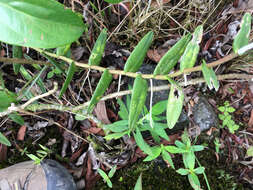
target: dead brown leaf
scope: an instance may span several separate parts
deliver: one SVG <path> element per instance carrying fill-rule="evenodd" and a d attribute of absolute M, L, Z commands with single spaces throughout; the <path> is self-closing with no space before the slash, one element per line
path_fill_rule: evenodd
<path fill-rule="evenodd" d="M 101 122 L 105 124 L 109 124 L 111 123 L 108 118 L 105 104 L 105 101 L 99 101 L 94 110 L 96 117 L 101 121 L 103 121 Z"/>
<path fill-rule="evenodd" d="M 251 111 L 251 115 L 249 120 L 248 125 L 250 128 L 253 128 L 253 108 Z"/>
<path fill-rule="evenodd" d="M 17 135 L 17 140 L 23 141 L 25 136 L 27 127 L 24 125 L 20 127 Z"/>

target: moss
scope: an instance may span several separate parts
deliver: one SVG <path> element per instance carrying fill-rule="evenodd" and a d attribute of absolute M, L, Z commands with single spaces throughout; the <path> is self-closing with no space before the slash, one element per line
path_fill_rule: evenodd
<path fill-rule="evenodd" d="M 177 173 L 172 168 L 168 168 L 160 159 L 158 159 L 152 162 L 143 162 L 140 160 L 131 166 L 118 170 L 115 175 L 111 180 L 113 184 L 113 189 L 118 190 L 128 190 L 133 189 L 136 182 L 140 173 L 142 173 L 143 189 L 148 190 L 164 190 L 168 189 L 177 190 L 192 190 L 192 187 L 190 185 L 186 176 L 182 176 Z M 200 152 L 197 156 L 201 164 L 206 168 L 205 170 L 211 189 L 220 190 L 246 190 L 247 188 L 243 187 L 243 185 L 236 182 L 235 177 L 233 177 L 227 173 L 227 167 L 225 164 L 216 162 L 215 156 L 210 150 Z M 102 180 L 98 181 L 94 189 L 97 190 L 105 190 L 110 189 Z M 182 167 L 182 159 L 180 154 L 173 159 L 175 165 L 177 169 Z M 203 176 L 199 174 L 199 178 L 203 189 L 207 189 L 206 183 Z"/>

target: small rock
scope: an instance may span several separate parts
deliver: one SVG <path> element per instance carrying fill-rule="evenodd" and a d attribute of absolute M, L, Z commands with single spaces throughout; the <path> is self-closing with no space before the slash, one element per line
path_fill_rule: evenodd
<path fill-rule="evenodd" d="M 193 119 L 196 124 L 200 127 L 200 131 L 204 131 L 209 129 L 212 127 L 217 127 L 218 125 L 218 119 L 217 115 L 212 107 L 208 102 L 206 98 L 201 96 L 202 97 L 199 97 L 198 101 L 193 108 Z"/>

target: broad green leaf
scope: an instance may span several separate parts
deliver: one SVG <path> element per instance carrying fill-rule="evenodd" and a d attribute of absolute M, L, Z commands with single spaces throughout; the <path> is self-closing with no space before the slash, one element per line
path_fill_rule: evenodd
<path fill-rule="evenodd" d="M 236 54 L 237 53 L 239 49 L 248 44 L 249 40 L 250 33 L 251 29 L 251 14 L 249 13 L 245 13 L 243 17 L 241 22 L 240 29 L 237 34 L 235 38 L 234 37 L 233 46 L 233 50 Z"/>
<path fill-rule="evenodd" d="M 189 174 L 189 170 L 181 168 L 175 171 L 181 175 L 185 175 Z"/>
<path fill-rule="evenodd" d="M 8 115 L 8 117 L 12 120 L 20 125 L 24 125 L 24 119 L 19 115 L 15 112 Z"/>
<path fill-rule="evenodd" d="M 201 66 L 203 75 L 204 75 L 204 78 L 210 90 L 214 88 L 215 88 L 216 91 L 218 91 L 219 87 L 219 83 L 216 75 L 212 68 L 208 68 L 204 59 L 203 62 Z"/>
<path fill-rule="evenodd" d="M 117 102 L 120 106 L 120 112 L 119 110 L 118 115 L 122 118 L 120 119 L 127 120 L 128 120 L 128 114 L 129 114 L 126 106 L 122 100 L 118 98 L 117 101 Z"/>
<path fill-rule="evenodd" d="M 117 167 L 117 165 L 114 165 L 109 172 L 108 175 L 109 178 L 112 178 L 116 171 Z"/>
<path fill-rule="evenodd" d="M 171 146 L 166 146 L 164 147 L 166 151 L 167 151 L 173 154 L 180 153 L 184 153 L 189 152 L 187 150 L 175 147 L 176 146 L 173 146 L 169 145 Z"/>
<path fill-rule="evenodd" d="M 142 111 L 144 106 L 147 94 L 148 87 L 147 82 L 144 78 L 143 80 L 141 76 L 139 73 L 135 79 L 131 99 L 129 114 L 129 127 L 130 131 L 132 131 L 136 128 L 137 122 Z"/>
<path fill-rule="evenodd" d="M 64 8 L 64 5 L 54 0 L 41 0 L 37 1 L 31 0 L 0 0 L 0 14 L 1 12 L 0 23 L 1 27 L 0 34 L 0 41 L 7 43 L 21 46 L 41 48 L 54 48 L 69 44 L 76 40 L 80 37 L 84 30 L 85 26 L 82 21 L 81 17 L 74 13 L 69 9 Z"/>
<path fill-rule="evenodd" d="M 164 150 L 162 152 L 162 156 L 163 160 L 167 161 L 174 170 L 175 168 L 175 167 L 173 163 L 172 159 L 169 153 Z"/>
<path fill-rule="evenodd" d="M 123 136 L 129 132 L 127 131 L 123 131 L 125 132 L 114 133 L 107 135 L 104 137 L 106 140 L 118 139 L 122 137 Z"/>
<path fill-rule="evenodd" d="M 137 72 L 140 67 L 142 64 L 148 50 L 152 42 L 153 38 L 153 32 L 151 31 L 145 35 L 137 45 L 133 51 L 130 55 L 124 67 L 124 71 L 127 72 Z"/>
<path fill-rule="evenodd" d="M 201 174 L 204 173 L 205 168 L 203 167 L 199 167 L 195 169 L 194 168 L 194 172 L 197 174 Z"/>
<path fill-rule="evenodd" d="M 201 190 L 200 183 L 197 175 L 193 173 L 189 174 L 188 175 L 188 179 L 191 185 L 194 189 L 195 190 Z"/>
<path fill-rule="evenodd" d="M 253 146 L 250 146 L 247 150 L 247 156 L 249 156 L 253 157 Z"/>
<path fill-rule="evenodd" d="M 23 56 L 22 48 L 23 47 L 14 45 L 13 44 L 12 49 L 13 53 L 12 51 L 13 58 L 22 58 Z M 21 66 L 21 64 L 19 64 L 13 63 L 13 67 L 15 75 L 16 74 L 18 74 Z"/>
<path fill-rule="evenodd" d="M 169 100 L 165 100 L 161 101 L 155 104 L 152 108 L 152 115 L 159 115 L 165 111 L 167 106 L 167 101 Z"/>
<path fill-rule="evenodd" d="M 0 132 L 0 143 L 6 145 L 7 146 L 11 146 L 11 144 L 9 140 Z"/>
<path fill-rule="evenodd" d="M 128 120 L 122 120 L 115 122 L 111 124 L 106 125 L 105 124 L 103 128 L 107 131 L 107 130 L 117 133 L 122 132 L 128 130 Z"/>
<path fill-rule="evenodd" d="M 184 36 L 170 49 L 169 50 L 161 59 L 156 67 L 154 71 L 154 75 L 163 75 L 168 74 L 171 70 L 177 63 L 184 52 L 186 47 L 186 46 L 190 40 L 191 36 L 191 34 L 189 34 Z"/>
<path fill-rule="evenodd" d="M 113 4 L 117 4 L 123 1 L 124 0 L 103 0 L 106 2 Z"/>
<path fill-rule="evenodd" d="M 199 51 L 200 47 L 199 46 L 200 41 L 201 43 L 203 32 L 203 27 L 204 26 L 200 25 L 195 30 L 193 34 L 192 40 L 189 42 L 185 50 L 183 55 L 182 56 L 180 66 L 180 70 L 182 73 L 184 69 L 188 68 L 192 68 L 195 64 Z"/>
<path fill-rule="evenodd" d="M 142 174 L 139 175 L 141 176 L 139 176 L 134 188 L 134 190 L 142 190 Z"/>
<path fill-rule="evenodd" d="M 69 67 L 68 70 L 66 79 L 62 87 L 59 95 L 59 99 L 60 99 L 67 89 L 69 84 L 70 84 L 71 81 L 74 75 L 76 68 L 75 64 L 76 63 L 72 62 Z"/>
<path fill-rule="evenodd" d="M 98 37 L 98 39 L 96 41 L 89 58 L 88 63 L 90 65 L 99 65 L 101 61 L 104 51 L 105 46 L 106 44 L 107 34 L 107 30 L 105 29 L 103 29 Z"/>
<path fill-rule="evenodd" d="M 159 146 L 153 146 L 155 147 L 151 147 L 152 155 L 148 155 L 143 161 L 149 161 L 153 160 L 159 156 L 161 152 L 161 147 Z"/>
<path fill-rule="evenodd" d="M 141 150 L 145 153 L 149 155 L 152 155 L 152 151 L 150 146 L 147 144 L 143 138 L 141 133 L 139 129 L 137 127 L 136 129 L 136 133 L 133 132 L 135 141 L 136 141 L 136 143 Z"/>
<path fill-rule="evenodd" d="M 167 107 L 166 115 L 168 128 L 171 129 L 174 127 L 180 116 L 183 106 L 184 98 L 184 94 L 182 89 L 178 86 L 172 83 L 171 84 L 170 92 L 168 100 Z M 178 94 L 175 94 L 176 93 Z"/>
<path fill-rule="evenodd" d="M 112 73 L 111 75 L 107 69 L 106 69 L 102 75 L 102 77 L 100 79 L 98 84 L 92 97 L 90 101 L 90 103 L 88 107 L 88 113 L 91 113 L 93 109 L 98 102 L 101 98 L 102 96 L 109 86 L 112 80 Z"/>
<path fill-rule="evenodd" d="M 2 90 L 0 90 L 0 101 L 1 99 L 0 108 L 0 112 L 1 112 L 8 108 L 11 104 L 11 103 L 15 103 L 16 101 L 15 95 L 14 97 L 10 92 Z"/>

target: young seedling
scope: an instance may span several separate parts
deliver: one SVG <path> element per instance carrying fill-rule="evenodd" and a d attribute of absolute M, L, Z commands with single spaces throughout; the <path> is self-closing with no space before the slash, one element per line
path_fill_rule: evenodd
<path fill-rule="evenodd" d="M 104 182 L 106 182 L 108 186 L 108 187 L 112 188 L 112 183 L 110 179 L 111 178 L 112 178 L 116 171 L 117 167 L 117 165 L 116 165 L 112 167 L 108 174 L 108 175 L 102 170 L 99 168 L 98 171 L 99 175 L 103 178 Z"/>

